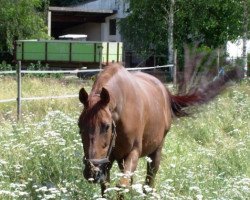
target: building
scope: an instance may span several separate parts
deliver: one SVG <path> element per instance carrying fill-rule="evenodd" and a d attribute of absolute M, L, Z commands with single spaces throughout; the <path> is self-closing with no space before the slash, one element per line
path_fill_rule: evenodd
<path fill-rule="evenodd" d="M 86 41 L 109 41 L 120 42 L 122 39 L 117 25 L 117 21 L 122 18 L 126 17 L 129 6 L 128 4 L 122 0 L 90 0 L 77 5 L 69 7 L 49 7 L 48 16 L 48 34 L 57 40 L 61 35 L 72 34 L 80 34 L 87 35 Z"/>
<path fill-rule="evenodd" d="M 125 18 L 129 13 L 129 2 L 124 0 L 88 0 L 74 6 L 66 7 L 49 7 L 48 16 L 48 34 L 55 39 L 59 39 L 60 36 L 70 34 L 87 35 L 86 41 L 94 41 L 117 42 L 122 42 L 123 40 L 119 30 L 117 23 L 120 19 Z M 147 65 L 151 66 L 155 64 L 152 57 L 149 59 L 151 63 L 147 64 L 145 59 L 141 58 L 135 53 L 129 49 L 124 49 L 124 58 L 123 58 L 125 66 L 130 67 L 140 65 L 140 66 Z"/>

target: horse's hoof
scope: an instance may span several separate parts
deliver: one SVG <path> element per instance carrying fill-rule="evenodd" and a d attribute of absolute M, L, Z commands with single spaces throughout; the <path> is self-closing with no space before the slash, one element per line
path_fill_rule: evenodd
<path fill-rule="evenodd" d="M 122 177 L 119 182 L 118 187 L 125 188 L 130 186 L 130 182 L 131 182 L 130 178 Z"/>

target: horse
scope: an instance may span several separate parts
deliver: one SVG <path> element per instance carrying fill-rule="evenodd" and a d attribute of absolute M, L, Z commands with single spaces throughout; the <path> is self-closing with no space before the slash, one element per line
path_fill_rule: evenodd
<path fill-rule="evenodd" d="M 110 170 L 114 161 L 117 161 L 119 168 L 123 174 L 118 183 L 119 186 L 128 187 L 132 182 L 132 174 L 136 169 L 139 158 L 147 156 L 152 160 L 147 163 L 147 171 L 145 183 L 151 187 L 154 187 L 154 180 L 160 164 L 161 158 L 161 153 L 166 135 L 170 128 L 173 118 L 187 115 L 184 108 L 189 106 L 206 102 L 212 99 L 219 93 L 222 86 L 229 80 L 224 80 L 214 83 L 203 89 L 198 90 L 190 94 L 180 95 L 173 95 L 163 84 L 160 80 L 148 74 L 141 72 L 128 72 L 121 64 L 110 64 L 98 75 L 89 95 L 83 87 L 79 92 L 79 100 L 85 106 L 79 117 L 78 124 L 83 145 L 84 154 L 83 161 L 85 167 L 83 173 L 86 180 L 95 183 L 100 183 L 102 195 L 103 196 L 110 180 Z"/>

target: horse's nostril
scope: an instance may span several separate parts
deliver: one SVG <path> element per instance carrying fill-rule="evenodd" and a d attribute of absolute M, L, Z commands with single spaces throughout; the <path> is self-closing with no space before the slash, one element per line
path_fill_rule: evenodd
<path fill-rule="evenodd" d="M 89 160 L 85 159 L 84 158 L 83 164 L 84 164 L 89 167 L 93 166 L 92 165 L 92 164 Z"/>
<path fill-rule="evenodd" d="M 100 168 L 98 167 L 94 167 L 93 169 L 95 173 L 99 173 L 100 172 Z"/>

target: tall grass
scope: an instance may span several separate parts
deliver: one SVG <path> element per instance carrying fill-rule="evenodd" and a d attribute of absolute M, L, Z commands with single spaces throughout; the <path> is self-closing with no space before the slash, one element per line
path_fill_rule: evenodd
<path fill-rule="evenodd" d="M 149 193 L 143 194 L 143 184 L 145 177 L 146 169 L 145 164 L 147 159 L 141 159 L 138 168 L 134 175 L 134 183 L 130 189 L 123 190 L 126 199 L 248 199 L 250 195 L 250 125 L 249 121 L 250 111 L 250 92 L 249 81 L 244 81 L 229 88 L 225 92 L 212 102 L 199 108 L 191 117 L 175 120 L 171 129 L 167 136 L 162 154 L 162 162 L 157 176 L 155 189 L 145 188 Z M 10 103 L 0 104 L 0 199 L 100 199 L 100 186 L 87 183 L 82 177 L 82 160 L 83 152 L 76 121 L 82 108 L 77 99 L 69 99 L 67 100 L 42 100 L 23 103 L 23 119 L 21 123 L 16 123 L 15 114 L 15 104 Z M 23 96 L 40 96 L 70 94 L 76 94 L 83 83 L 77 81 L 30 78 L 26 77 L 23 81 Z M 15 97 L 15 80 L 11 78 L 0 78 L 0 99 Z M 112 170 L 111 187 L 107 192 L 107 199 L 113 199 L 116 194 L 116 184 L 120 174 L 115 163 Z M 5 87 L 8 83 L 9 90 L 2 86 L 2 82 Z"/>
<path fill-rule="evenodd" d="M 55 96 L 60 96 L 67 95 L 78 94 L 80 88 L 84 86 L 88 89 L 90 89 L 91 81 L 84 81 L 76 78 L 68 77 L 70 78 L 65 77 L 60 79 L 55 79 L 46 77 L 36 78 L 33 76 L 29 76 L 25 75 L 27 76 L 22 77 L 22 88 L 21 97 L 32 97 Z M 34 114 L 34 117 L 40 119 L 48 112 L 52 110 L 63 110 L 68 113 L 79 109 L 79 102 L 77 98 L 71 99 L 72 98 L 60 100 L 56 99 L 44 100 L 22 101 L 22 111 L 23 115 L 27 115 L 30 113 Z M 4 76 L 0 78 L 0 99 L 9 99 L 17 97 L 17 83 L 15 77 Z M 12 117 L 16 115 L 16 102 L 11 103 L 0 104 L 0 123 L 9 117 Z"/>

